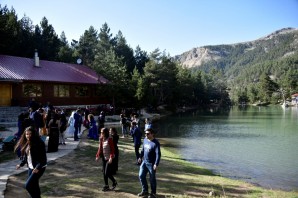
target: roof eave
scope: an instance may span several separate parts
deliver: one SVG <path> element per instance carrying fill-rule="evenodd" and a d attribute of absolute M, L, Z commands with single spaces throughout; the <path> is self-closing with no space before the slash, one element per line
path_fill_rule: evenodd
<path fill-rule="evenodd" d="M 19 83 L 23 82 L 23 80 L 17 79 L 8 79 L 0 78 L 0 82 L 14 82 Z"/>

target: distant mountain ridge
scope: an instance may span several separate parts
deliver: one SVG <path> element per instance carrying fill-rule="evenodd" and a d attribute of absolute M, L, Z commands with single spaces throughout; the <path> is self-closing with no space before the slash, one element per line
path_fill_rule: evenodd
<path fill-rule="evenodd" d="M 256 64 L 263 61 L 276 59 L 276 60 L 287 57 L 293 55 L 298 52 L 298 28 L 283 28 L 263 37 L 253 41 L 244 42 L 233 44 L 229 44 L 198 47 L 190 50 L 179 55 L 173 57 L 173 59 L 188 68 L 197 69 L 208 70 L 212 67 L 219 68 L 223 70 L 225 74 L 230 73 L 229 70 L 234 68 L 234 71 L 238 67 L 243 67 Z"/>

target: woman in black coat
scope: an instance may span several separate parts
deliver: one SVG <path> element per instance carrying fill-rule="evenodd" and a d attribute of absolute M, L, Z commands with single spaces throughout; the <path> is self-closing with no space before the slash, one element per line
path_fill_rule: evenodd
<path fill-rule="evenodd" d="M 48 128 L 49 126 L 48 133 L 49 137 L 48 144 L 48 148 L 47 152 L 57 152 L 58 150 L 59 143 L 60 129 L 59 131 L 60 124 L 60 120 L 58 114 L 54 113 L 52 114 L 52 118 L 49 123 Z"/>
<path fill-rule="evenodd" d="M 118 133 L 117 132 L 116 128 L 113 127 L 109 129 L 110 136 L 113 138 L 114 150 L 115 157 L 114 158 L 112 162 L 112 174 L 115 175 L 118 170 L 119 153 L 118 145 L 119 137 Z"/>
<path fill-rule="evenodd" d="M 17 143 L 15 147 L 15 151 L 19 150 L 20 148 L 21 156 L 21 163 L 16 166 L 16 169 L 18 169 L 26 164 L 27 164 L 28 168 L 28 178 L 25 185 L 26 189 L 29 193 L 32 198 L 39 198 L 41 193 L 40 191 L 39 182 L 40 177 L 42 176 L 45 170 L 47 165 L 47 161 L 45 144 L 33 127 L 27 127 L 21 137 Z"/>

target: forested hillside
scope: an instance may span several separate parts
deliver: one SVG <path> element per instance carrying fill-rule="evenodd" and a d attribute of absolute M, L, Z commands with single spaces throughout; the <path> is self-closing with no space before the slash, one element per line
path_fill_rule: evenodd
<path fill-rule="evenodd" d="M 255 94 L 252 93 L 253 88 L 257 92 L 257 85 L 263 73 L 269 76 L 271 80 L 279 85 L 277 92 L 281 94 L 286 94 L 286 97 L 290 97 L 291 93 L 297 92 L 298 66 L 298 29 L 290 28 L 284 28 L 258 40 L 229 45 L 224 45 L 206 46 L 198 48 L 195 48 L 178 56 L 174 57 L 174 59 L 183 65 L 193 70 L 201 70 L 207 72 L 214 70 L 221 71 L 228 85 L 232 99 L 237 101 L 239 94 L 247 97 L 241 100 L 254 102 L 260 98 Z"/>

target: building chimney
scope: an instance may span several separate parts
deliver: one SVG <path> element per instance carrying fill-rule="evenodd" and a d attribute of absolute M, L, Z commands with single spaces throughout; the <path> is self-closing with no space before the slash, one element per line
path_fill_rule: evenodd
<path fill-rule="evenodd" d="M 39 59 L 38 54 L 37 48 L 36 50 L 35 48 L 34 61 L 34 66 L 36 67 L 40 67 Z"/>

